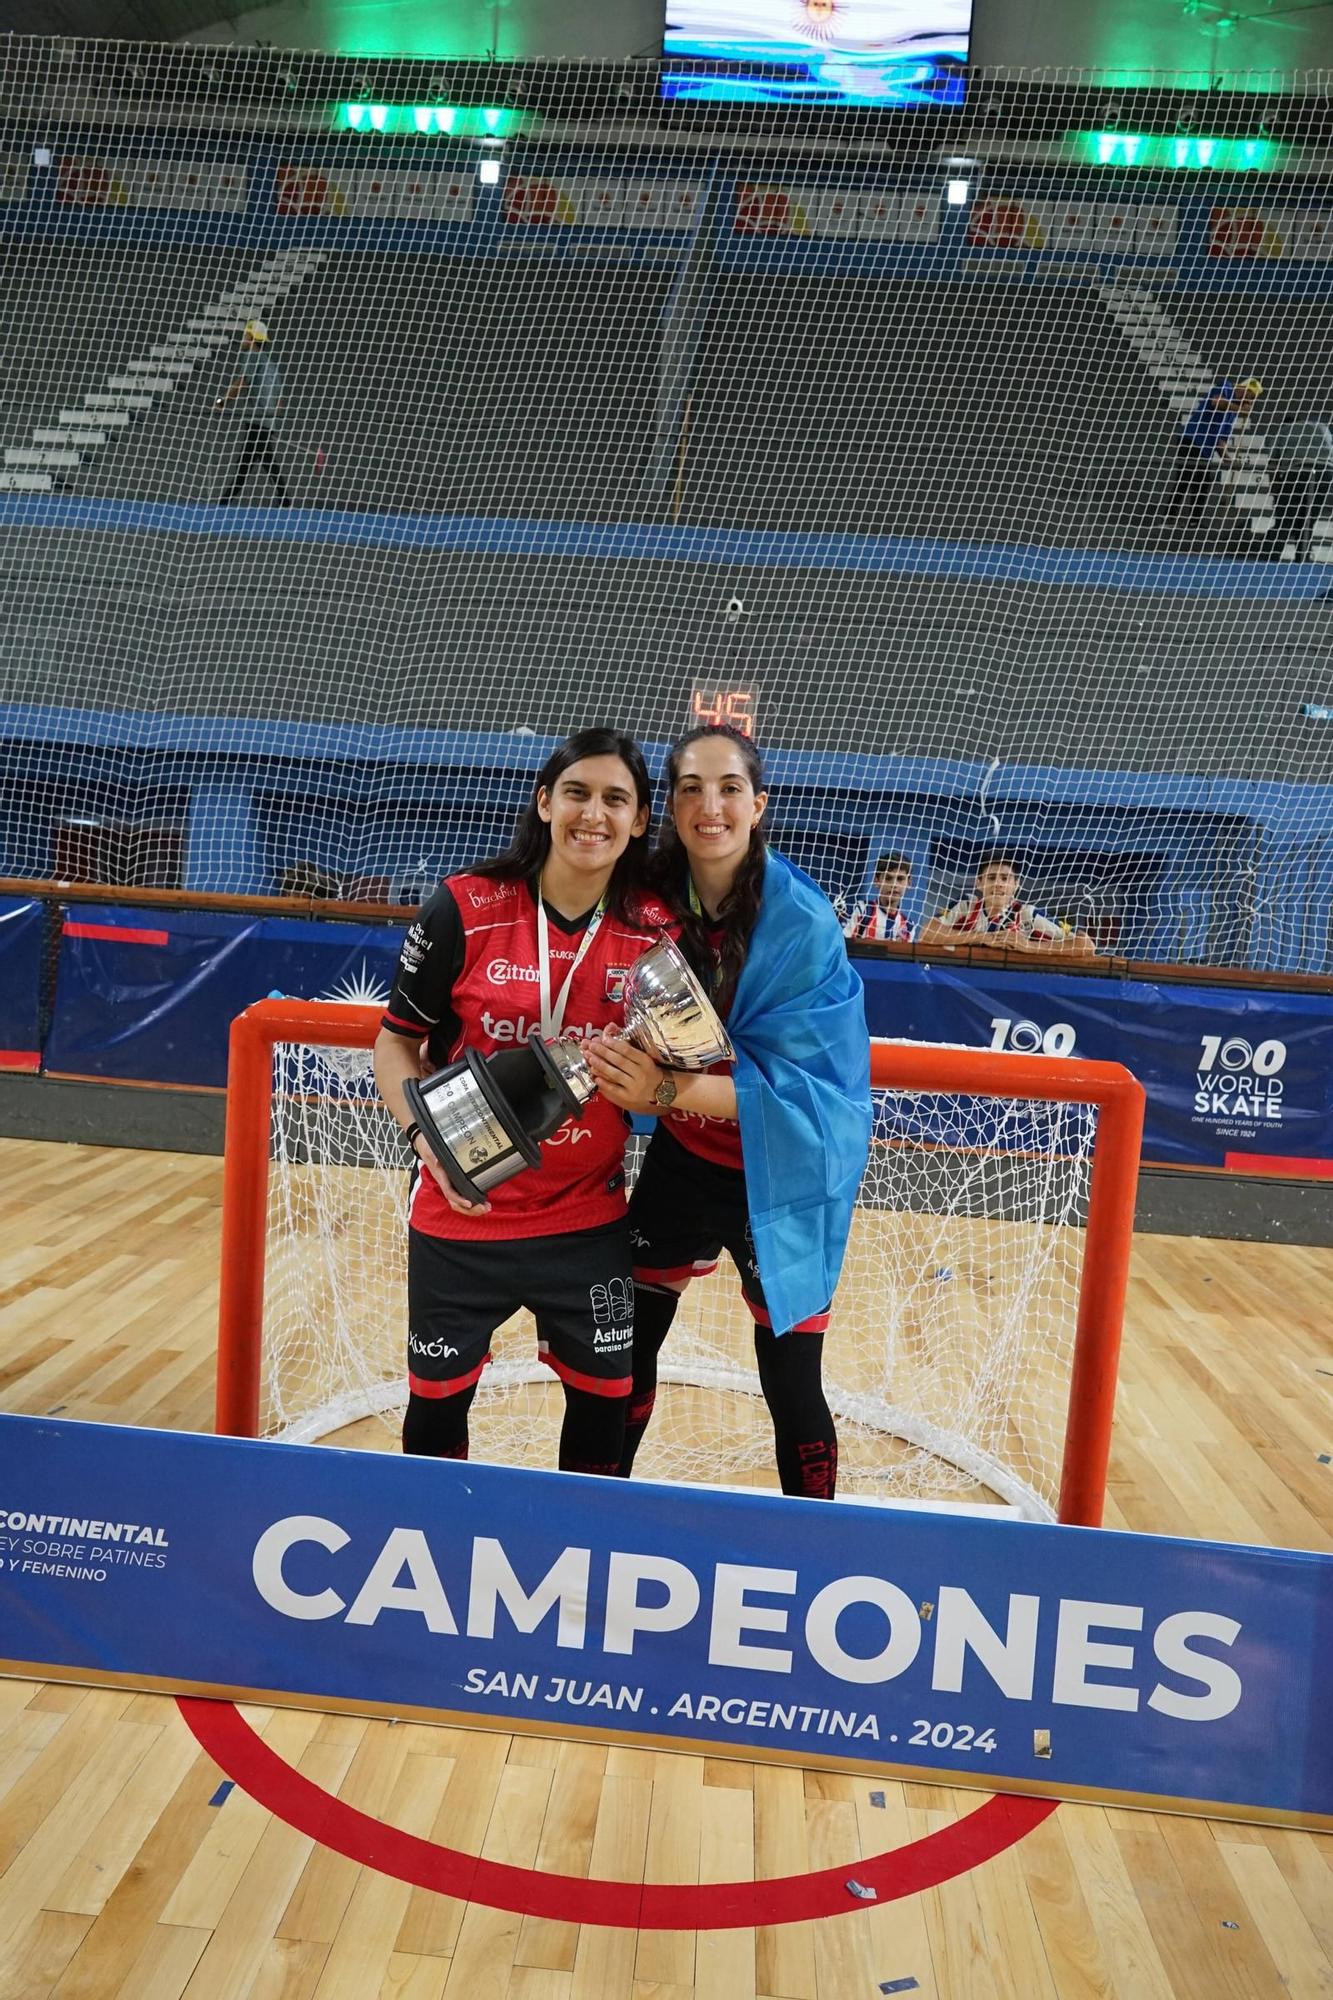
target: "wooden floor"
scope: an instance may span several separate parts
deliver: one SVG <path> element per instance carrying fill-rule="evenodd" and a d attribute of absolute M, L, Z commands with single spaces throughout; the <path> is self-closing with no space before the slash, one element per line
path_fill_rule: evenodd
<path fill-rule="evenodd" d="M 321 1850 L 223 1782 L 166 1698 L 0 1680 L 0 2000 L 516 2000 L 853 2000 L 892 1991 L 952 2000 L 1246 2000 L 1333 1994 L 1333 1838 L 1068 1805 L 998 1859 L 929 1893 L 823 1922 L 748 1932 L 638 1934 L 520 1918 L 418 1891 Z M 652 1752 L 282 1711 L 248 1710 L 257 1728 L 306 1774 L 362 1809 L 441 1842 L 521 1865 L 634 1880 L 721 1880 L 854 1864 L 972 1812 L 976 1794 Z M 1329 1550 L 1333 1531 L 1333 1339 L 1328 1312 L 1333 1252 L 1146 1237 L 1136 1246 L 1108 1524 Z M 219 1165 L 212 1160 L 0 1141 L 0 1408 L 102 1421 L 207 1429 L 211 1412 Z"/>

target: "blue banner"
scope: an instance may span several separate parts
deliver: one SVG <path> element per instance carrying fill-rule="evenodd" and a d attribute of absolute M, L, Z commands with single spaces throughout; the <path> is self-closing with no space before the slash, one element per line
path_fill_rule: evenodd
<path fill-rule="evenodd" d="M 247 1006 L 275 991 L 288 996 L 377 1004 L 387 999 L 397 961 L 401 928 L 127 908 L 71 909 L 64 922 L 54 1015 L 45 1055 L 47 1070 L 60 1074 L 193 1087 L 225 1087 L 229 1025 Z"/>
<path fill-rule="evenodd" d="M 1320 994 L 1068 975 L 1055 970 L 1013 971 L 856 954 L 872 1034 L 1122 1062 L 1146 1088 L 1145 1164 L 1333 1179 L 1333 1066 L 1323 1056 L 1333 1030 L 1333 997 Z M 378 1004 L 390 993 L 400 939 L 399 927 L 125 908 L 71 908 L 64 922 L 54 1015 L 45 1050 L 45 1066 L 54 1073 L 189 1087 L 225 1087 L 229 1022 L 247 1006 L 270 993 Z M 5 1006 L 14 1026 L 0 1033 L 0 1049 L 35 1050 L 41 923 L 37 904 L 16 904 Z M 9 925 L 0 921 L 0 956 L 7 949 Z"/>
<path fill-rule="evenodd" d="M 0 898 L 0 1069 L 36 1071 L 40 1060 L 40 1008 L 44 931 L 42 903 L 28 899 Z"/>
<path fill-rule="evenodd" d="M 964 1775 L 993 1789 L 1109 1792 L 1333 1821 L 1333 1710 L 1325 1687 L 1333 1630 L 1333 1559 L 1327 1556 L 744 1493 L 601 1481 L 556 1473 L 0 1416 L 0 1656 L 6 1669 L 164 1681 L 173 1687 L 440 1716 L 717 1746 L 731 1753 Z"/>
<path fill-rule="evenodd" d="M 1333 1030 L 1333 997 L 1320 994 L 1147 982 L 1050 972 L 1017 972 L 857 955 L 872 1034 L 1124 1063 L 1147 1091 L 1144 1164 L 1224 1169 L 1244 1173 L 1333 1178 L 1333 1066 L 1327 1058 Z"/>

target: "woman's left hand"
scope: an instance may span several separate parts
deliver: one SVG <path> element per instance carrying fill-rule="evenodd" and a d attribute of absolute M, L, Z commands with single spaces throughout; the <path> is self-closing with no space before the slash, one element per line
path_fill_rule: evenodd
<path fill-rule="evenodd" d="M 654 1114 L 660 1109 L 653 1097 L 664 1073 L 651 1057 L 626 1040 L 594 1037 L 584 1043 L 584 1052 L 601 1094 L 620 1108 L 631 1113 Z"/>

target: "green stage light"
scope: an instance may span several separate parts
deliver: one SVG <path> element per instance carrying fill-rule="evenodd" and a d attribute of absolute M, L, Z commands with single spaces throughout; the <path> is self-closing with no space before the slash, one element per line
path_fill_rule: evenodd
<path fill-rule="evenodd" d="M 359 133 L 465 136 L 480 137 L 502 137 L 514 128 L 516 114 L 507 108 L 491 106 L 481 107 L 375 104 L 345 102 L 333 106 L 333 122 L 337 127 Z"/>
<path fill-rule="evenodd" d="M 1270 172 L 1282 163 L 1287 149 L 1267 140 L 1256 138 L 1234 139 L 1215 136 L 1153 135 L 1138 133 L 1081 131 L 1067 134 L 1065 148 L 1075 159 L 1098 166 L 1166 167 L 1175 170 L 1226 172 Z"/>

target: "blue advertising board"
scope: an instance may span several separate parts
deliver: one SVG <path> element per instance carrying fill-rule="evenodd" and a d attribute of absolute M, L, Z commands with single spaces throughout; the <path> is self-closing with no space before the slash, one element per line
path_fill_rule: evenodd
<path fill-rule="evenodd" d="M 116 907 L 71 911 L 64 922 L 53 1020 L 45 1051 L 45 1067 L 58 1074 L 191 1087 L 225 1088 L 229 1023 L 251 1003 L 271 993 L 373 1004 L 387 1000 L 399 951 L 399 929 L 364 925 Z"/>
<path fill-rule="evenodd" d="M 1143 1163 L 1333 1179 L 1333 995 L 1216 986 L 1162 985 L 1136 980 L 1005 971 L 902 959 L 858 957 L 871 1034 L 1124 1063 L 1147 1092 Z"/>
<path fill-rule="evenodd" d="M 185 1692 L 284 1697 L 308 1704 L 696 1745 L 739 1756 L 948 1774 L 989 1788 L 1166 1800 L 1333 1826 L 1333 1711 L 1323 1686 L 1333 1633 L 1333 1557 L 879 1507 L 586 1478 L 494 1466 L 0 1416 L 0 1663 L 6 1671 L 148 1682 Z"/>
<path fill-rule="evenodd" d="M 40 1000 L 44 939 L 44 912 L 42 903 L 26 898 L 0 898 L 0 1070 L 37 1070 L 40 1058 Z"/>
<path fill-rule="evenodd" d="M 1031 971 L 857 954 L 872 1035 L 1123 1062 L 1148 1093 L 1143 1159 L 1149 1165 L 1333 1179 L 1333 995 Z M 64 923 L 53 1017 L 44 1052 L 44 1067 L 56 1074 L 197 1088 L 225 1087 L 227 1038 L 231 1019 L 268 993 L 378 1005 L 390 993 L 400 939 L 399 926 L 138 909 L 69 910 Z M 38 905 L 15 906 L 9 1007 L 14 1012 L 13 1047 L 35 1049 L 41 934 Z M 6 950 L 8 926 L 0 920 L 0 955 Z"/>

